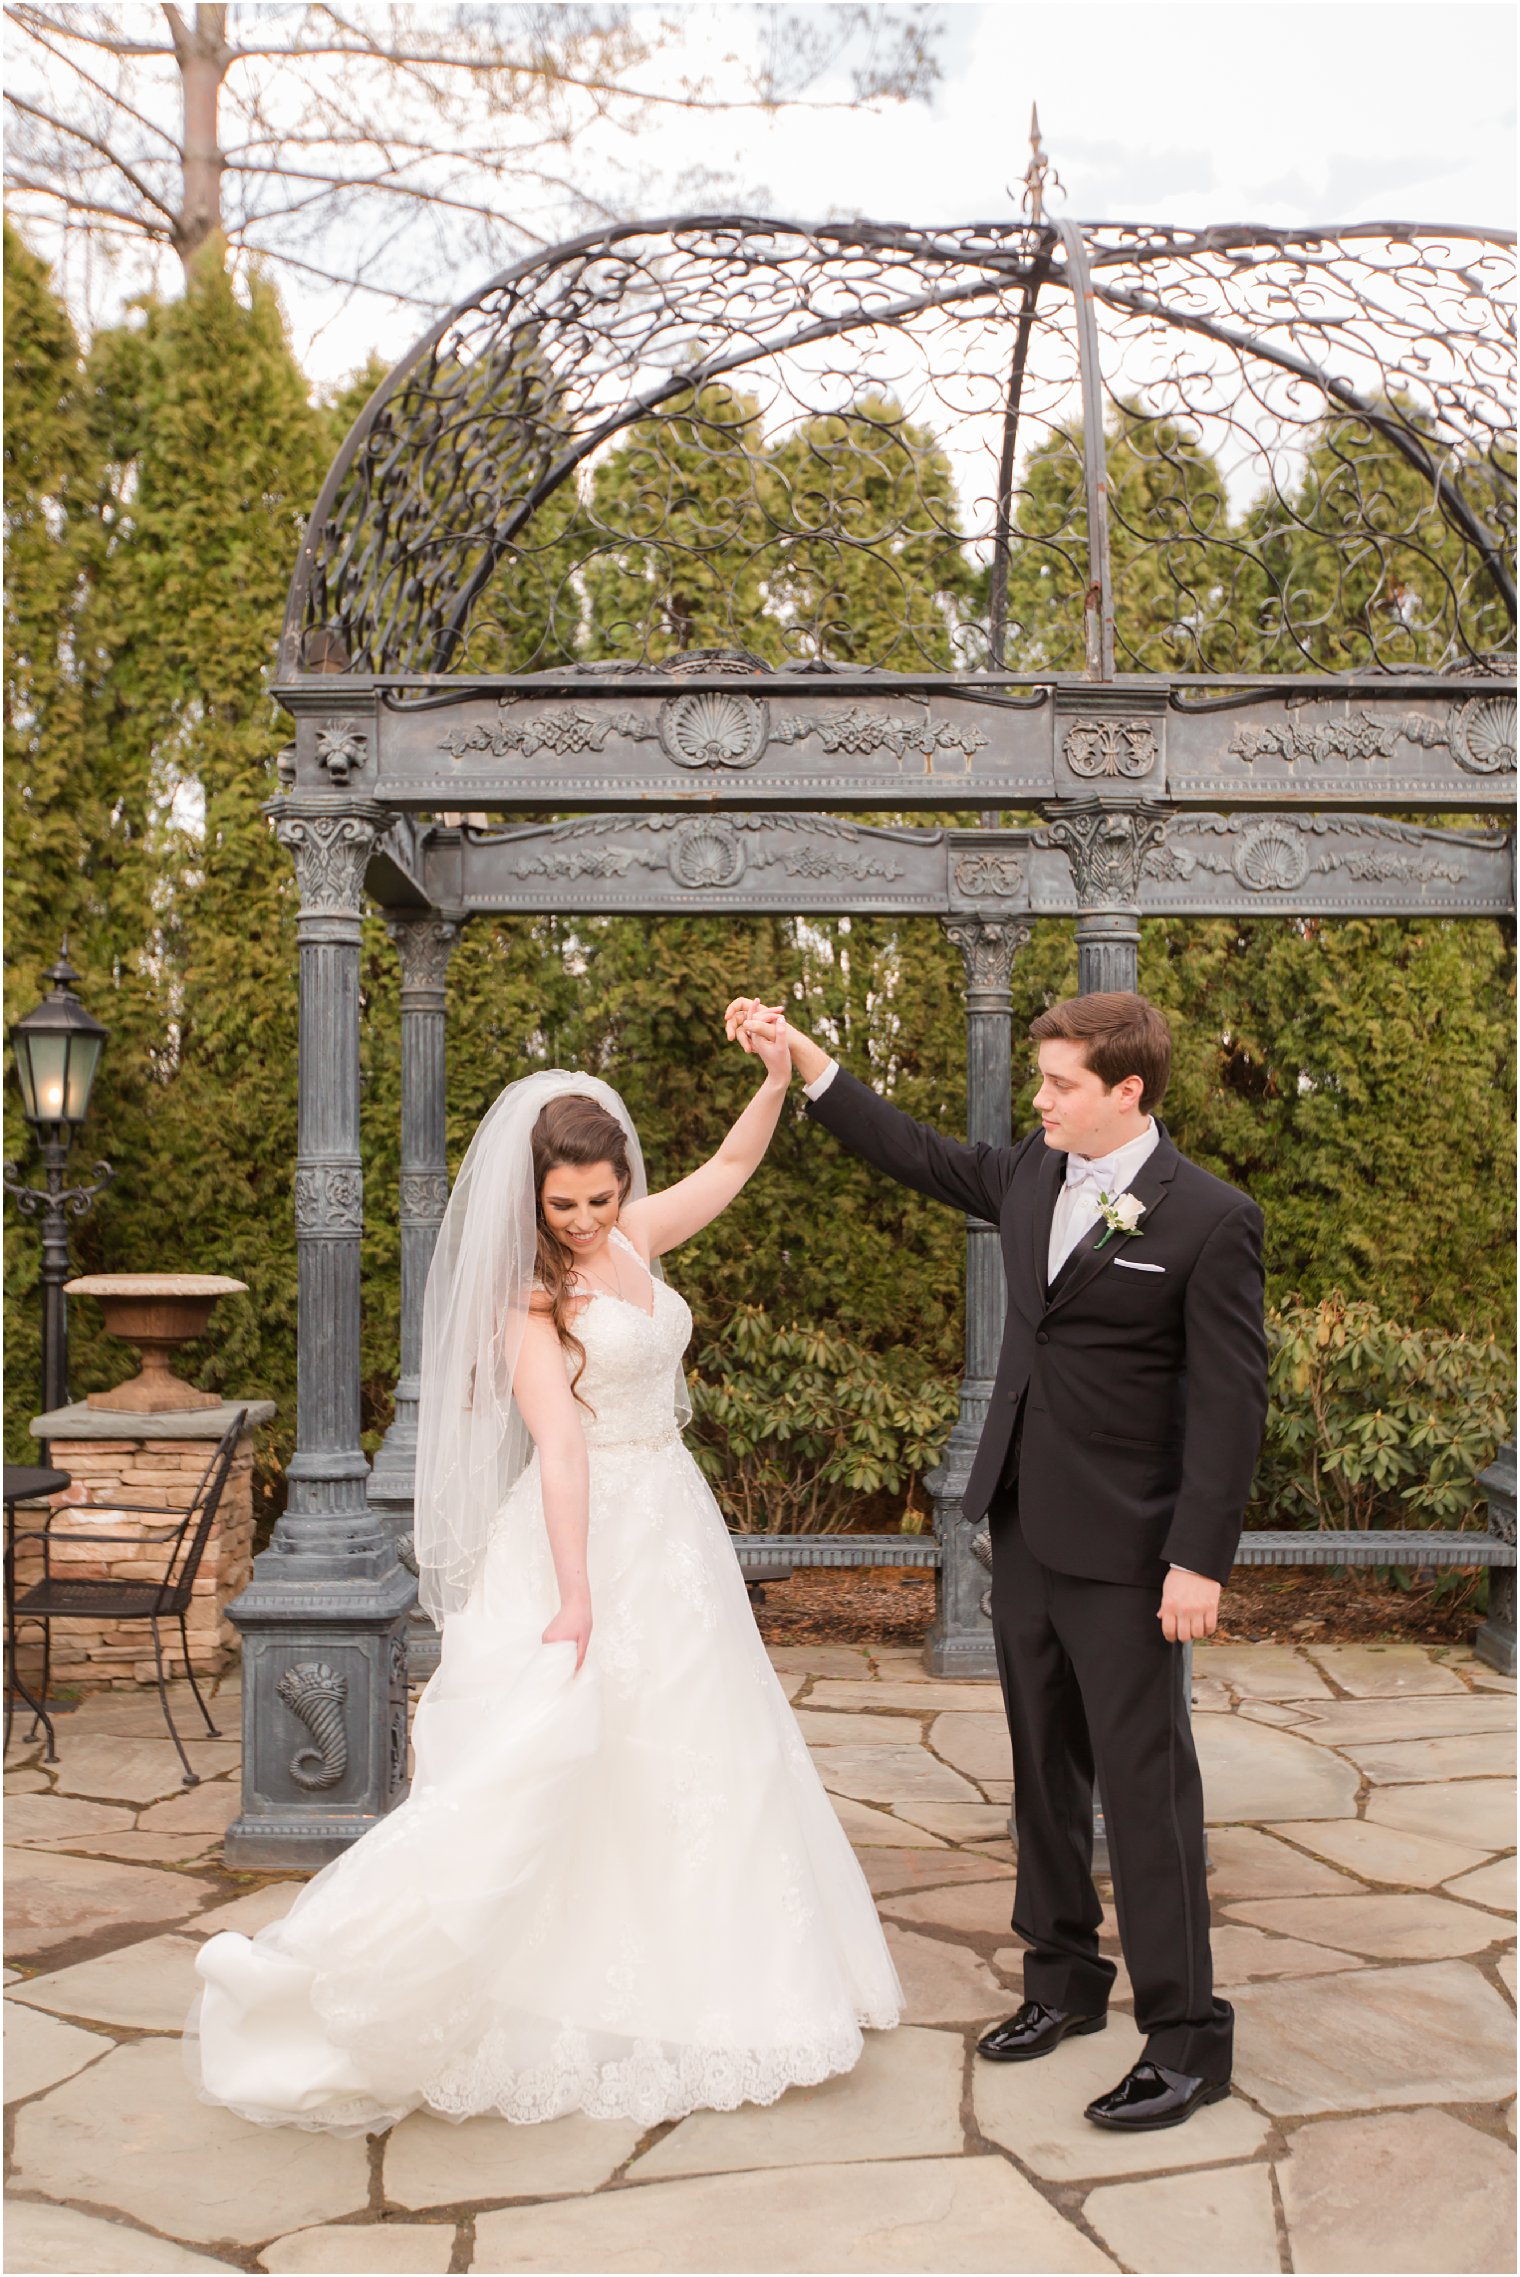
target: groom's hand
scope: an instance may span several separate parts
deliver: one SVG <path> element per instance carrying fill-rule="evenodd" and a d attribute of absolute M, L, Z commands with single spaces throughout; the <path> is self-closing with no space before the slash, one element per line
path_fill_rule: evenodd
<path fill-rule="evenodd" d="M 1166 1641 L 1183 1643 L 1200 1640 L 1215 1633 L 1222 1588 L 1219 1582 L 1174 1566 L 1167 1574 L 1158 1615 Z"/>

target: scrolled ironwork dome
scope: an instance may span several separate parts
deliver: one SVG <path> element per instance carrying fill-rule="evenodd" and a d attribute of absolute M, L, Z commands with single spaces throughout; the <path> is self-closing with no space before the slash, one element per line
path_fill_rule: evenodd
<path fill-rule="evenodd" d="M 463 301 L 389 372 L 347 437 L 320 492 L 291 590 L 280 665 L 287 684 L 327 673 L 397 681 L 659 666 L 691 649 L 749 649 L 765 669 L 1043 674 L 1467 671 L 1514 646 L 1513 237 L 1496 231 L 1390 224 L 1294 231 L 1046 222 L 928 228 L 699 216 L 610 228 L 521 263 Z"/>

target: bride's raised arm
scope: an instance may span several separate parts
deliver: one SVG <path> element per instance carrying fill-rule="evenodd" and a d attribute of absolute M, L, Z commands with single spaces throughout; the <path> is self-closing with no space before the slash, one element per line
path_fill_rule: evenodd
<path fill-rule="evenodd" d="M 651 1259 L 686 1242 L 717 1217 L 740 1192 L 764 1157 L 776 1127 L 791 1079 L 792 1065 L 788 1045 L 774 1022 L 751 1031 L 750 1048 L 762 1061 L 766 1070 L 764 1083 L 729 1130 L 714 1156 L 669 1188 L 624 1206 L 618 1223 Z"/>

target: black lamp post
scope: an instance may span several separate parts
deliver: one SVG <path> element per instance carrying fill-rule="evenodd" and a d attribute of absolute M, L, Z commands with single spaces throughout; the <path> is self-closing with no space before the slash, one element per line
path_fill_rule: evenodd
<path fill-rule="evenodd" d="M 43 1412 L 62 1406 L 68 1397 L 67 1324 L 64 1285 L 70 1275 L 66 1218 L 83 1216 L 114 1174 L 108 1162 L 94 1164 L 92 1184 L 65 1187 L 65 1166 L 75 1132 L 87 1115 L 91 1090 L 108 1031 L 87 1012 L 69 986 L 79 977 L 68 962 L 66 940 L 58 963 L 45 976 L 52 985 L 45 1000 L 16 1023 L 10 1033 L 25 1116 L 37 1135 L 46 1185 L 33 1189 L 20 1181 L 17 1164 L 6 1165 L 3 1185 L 24 1215 L 42 1216 L 43 1350 Z"/>

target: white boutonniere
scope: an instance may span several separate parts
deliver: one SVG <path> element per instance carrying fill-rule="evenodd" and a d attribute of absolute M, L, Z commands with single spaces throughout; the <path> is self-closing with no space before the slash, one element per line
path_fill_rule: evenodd
<path fill-rule="evenodd" d="M 1107 1230 L 1095 1247 L 1094 1253 L 1100 1252 L 1115 1235 L 1138 1237 L 1138 1222 L 1144 1211 L 1146 1205 L 1130 1192 L 1124 1192 L 1115 1197 L 1100 1193 L 1099 1206 Z"/>

